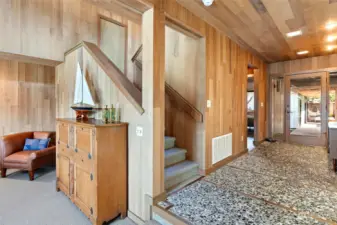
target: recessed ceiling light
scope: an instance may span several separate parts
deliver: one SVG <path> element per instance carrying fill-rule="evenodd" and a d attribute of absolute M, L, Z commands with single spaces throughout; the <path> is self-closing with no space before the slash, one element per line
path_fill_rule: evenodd
<path fill-rule="evenodd" d="M 325 27 L 327 30 L 331 30 L 337 27 L 337 23 L 335 22 L 328 22 L 325 26 Z"/>
<path fill-rule="evenodd" d="M 249 78 L 254 76 L 254 74 L 248 74 L 247 77 L 249 77 Z"/>
<path fill-rule="evenodd" d="M 207 5 L 207 7 L 212 5 L 214 0 L 202 0 L 203 3 L 206 7 Z"/>
<path fill-rule="evenodd" d="M 329 35 L 327 38 L 327 42 L 332 42 L 336 40 L 337 40 L 337 36 L 335 35 Z"/>
<path fill-rule="evenodd" d="M 302 31 L 301 30 L 297 30 L 297 31 L 290 32 L 286 34 L 288 38 L 289 37 L 293 37 L 302 35 Z"/>
<path fill-rule="evenodd" d="M 329 45 L 326 47 L 327 51 L 331 51 L 337 48 L 337 46 L 335 45 Z"/>
<path fill-rule="evenodd" d="M 303 51 L 301 51 L 297 52 L 297 55 L 301 55 L 308 54 L 310 52 L 306 50 Z"/>

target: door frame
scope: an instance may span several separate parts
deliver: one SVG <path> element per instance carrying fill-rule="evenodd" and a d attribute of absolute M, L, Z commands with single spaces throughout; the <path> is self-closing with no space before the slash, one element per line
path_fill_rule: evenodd
<path fill-rule="evenodd" d="M 284 138 L 286 142 L 291 143 L 295 143 L 307 145 L 322 146 L 327 146 L 327 142 L 328 116 L 327 110 L 329 106 L 328 95 L 329 97 L 329 73 L 325 71 L 316 71 L 314 72 L 288 75 L 284 76 L 284 134 Z M 319 138 L 316 136 L 310 136 L 290 135 L 290 115 L 287 111 L 287 106 L 290 106 L 290 81 L 296 79 L 300 79 L 312 77 L 313 75 L 321 78 L 321 134 Z"/>
<path fill-rule="evenodd" d="M 259 105 L 260 107 L 259 98 L 259 86 L 258 82 L 259 80 L 260 72 L 259 68 L 249 65 L 247 67 L 247 73 L 246 77 L 245 84 L 246 89 L 244 93 L 244 100 L 245 98 L 244 105 L 245 124 L 244 127 L 245 131 L 243 136 L 244 142 L 244 149 L 248 150 L 247 140 L 248 136 L 247 128 L 248 122 L 247 112 L 248 112 L 247 102 L 247 98 L 248 78 L 247 76 L 249 72 L 249 69 L 251 69 L 254 75 L 253 77 L 254 85 L 254 143 L 255 147 L 260 144 L 258 138 L 260 137 L 258 136 L 259 132 Z"/>

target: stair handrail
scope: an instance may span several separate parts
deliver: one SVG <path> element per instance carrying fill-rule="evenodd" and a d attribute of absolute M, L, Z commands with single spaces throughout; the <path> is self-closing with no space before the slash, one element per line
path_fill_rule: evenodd
<path fill-rule="evenodd" d="M 179 106 L 179 107 L 183 109 L 185 113 L 192 117 L 195 121 L 203 123 L 203 114 L 190 103 L 172 87 L 166 82 L 165 83 L 165 93 L 169 96 L 171 100 L 175 101 Z M 142 70 L 142 62 L 138 60 L 137 59 L 137 58 L 142 51 L 142 45 L 141 45 L 136 52 L 132 58 L 132 62 L 141 70 Z"/>
<path fill-rule="evenodd" d="M 66 56 L 77 49 L 82 47 L 86 49 L 87 51 L 95 61 L 101 68 L 110 78 L 116 86 L 125 96 L 132 104 L 141 115 L 146 111 L 142 107 L 142 95 L 141 91 L 134 86 L 134 85 L 127 77 L 103 52 L 97 45 L 86 41 L 83 41 L 78 44 L 66 52 L 65 55 Z"/>
<path fill-rule="evenodd" d="M 132 62 L 134 62 L 138 59 L 137 58 L 142 51 L 143 47 L 143 45 L 140 45 L 140 46 L 137 51 L 136 51 L 134 55 L 131 59 Z"/>
<path fill-rule="evenodd" d="M 169 96 L 171 100 L 175 101 L 184 111 L 186 113 L 190 116 L 197 122 L 203 123 L 203 114 L 190 103 L 181 95 L 173 88 L 166 82 L 165 83 L 165 93 Z"/>

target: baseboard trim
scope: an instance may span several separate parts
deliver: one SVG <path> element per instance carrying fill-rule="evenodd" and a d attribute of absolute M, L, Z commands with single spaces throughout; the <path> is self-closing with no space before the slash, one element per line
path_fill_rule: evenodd
<path fill-rule="evenodd" d="M 205 176 L 211 173 L 225 165 L 238 158 L 239 157 L 248 153 L 248 151 L 247 149 L 242 152 L 236 155 L 228 157 L 220 161 L 215 164 L 211 165 L 213 166 L 204 170 L 200 170 L 200 173 L 204 176 Z"/>
<path fill-rule="evenodd" d="M 130 219 L 135 223 L 139 225 L 144 225 L 145 223 L 143 220 L 136 215 L 130 211 L 128 210 L 127 214 L 129 218 Z"/>
<path fill-rule="evenodd" d="M 153 199 L 153 205 L 155 205 L 159 202 L 161 201 L 165 201 L 167 198 L 167 192 L 165 191 L 155 197 Z"/>

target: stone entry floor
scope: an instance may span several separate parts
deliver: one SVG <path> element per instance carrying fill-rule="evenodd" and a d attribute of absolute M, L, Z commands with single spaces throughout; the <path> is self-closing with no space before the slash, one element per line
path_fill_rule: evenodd
<path fill-rule="evenodd" d="M 337 224 L 337 175 L 330 169 L 332 165 L 328 158 L 328 154 L 326 148 L 294 145 L 279 142 L 273 143 L 264 142 L 251 152 L 242 156 L 199 181 L 169 196 L 167 200 L 175 206 L 168 210 L 191 224 L 210 224 L 214 225 L 219 224 L 254 224 L 259 225 L 266 224 L 306 224 L 310 225 L 319 224 Z"/>

